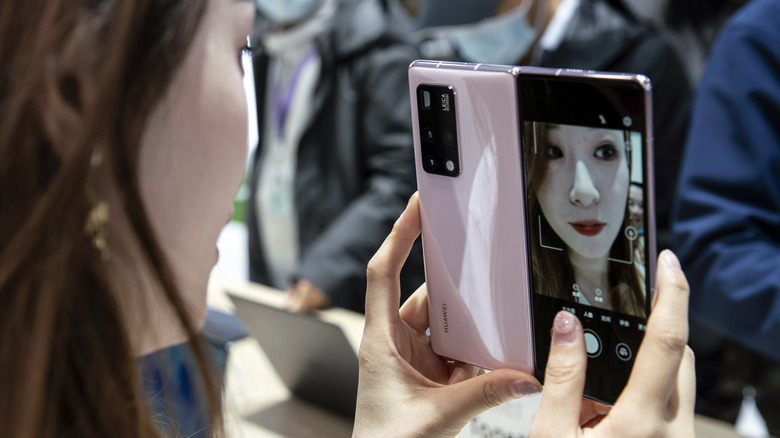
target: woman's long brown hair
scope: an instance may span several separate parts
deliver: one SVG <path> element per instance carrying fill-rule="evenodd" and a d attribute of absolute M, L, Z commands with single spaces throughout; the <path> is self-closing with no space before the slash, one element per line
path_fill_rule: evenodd
<path fill-rule="evenodd" d="M 540 186 L 546 177 L 548 162 L 544 153 L 533 153 L 534 141 L 538 145 L 546 146 L 547 128 L 532 122 L 525 122 L 524 131 L 524 144 L 529 145 L 524 156 L 526 165 L 527 194 L 530 225 L 530 239 L 532 267 L 534 282 L 534 292 L 566 300 L 571 300 L 570 294 L 572 285 L 576 282 L 572 265 L 569 259 L 567 246 L 559 236 L 554 232 L 544 216 L 539 203 L 537 194 Z M 643 295 L 636 269 L 632 264 L 614 263 L 610 263 L 608 275 L 610 290 L 610 303 L 613 310 L 632 315 L 646 317 L 645 295 Z M 619 236 L 610 248 L 610 257 L 619 260 L 633 260 L 631 245 Z M 630 225 L 627 202 L 621 231 Z M 564 249 L 561 251 L 542 249 L 540 236 L 548 246 Z"/>
<path fill-rule="evenodd" d="M 154 272 L 185 331 L 192 336 L 190 344 L 202 371 L 215 425 L 219 421 L 218 392 L 210 377 L 212 367 L 185 307 L 141 202 L 137 169 L 141 137 L 149 114 L 165 93 L 185 55 L 204 14 L 207 0 L 3 0 L 0 4 L 0 346 L 0 435 L 19 437 L 146 437 L 158 435 L 141 383 L 126 326 L 104 262 L 83 232 L 91 202 L 87 194 L 96 172 L 90 162 L 96 148 L 102 151 L 107 172 L 115 178 L 134 238 L 140 245 Z"/>

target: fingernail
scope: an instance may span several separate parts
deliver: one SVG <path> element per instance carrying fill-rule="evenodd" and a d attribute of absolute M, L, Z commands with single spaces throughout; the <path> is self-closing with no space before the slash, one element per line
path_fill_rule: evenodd
<path fill-rule="evenodd" d="M 414 199 L 418 194 L 418 192 L 414 192 L 410 198 L 409 199 L 407 205 L 411 204 Z"/>
<path fill-rule="evenodd" d="M 681 270 L 681 265 L 678 258 L 672 251 L 667 249 L 662 252 L 661 257 L 663 262 L 667 267 L 672 269 Z"/>
<path fill-rule="evenodd" d="M 571 344 L 575 342 L 576 338 L 576 317 L 567 311 L 559 311 L 555 318 L 553 326 L 553 333 L 554 331 L 553 340 L 554 344 L 559 345 Z"/>
<path fill-rule="evenodd" d="M 538 394 L 540 393 L 540 389 L 536 385 L 529 381 L 523 380 L 516 380 L 511 383 L 511 389 L 513 397 L 517 398 L 527 396 Z"/>

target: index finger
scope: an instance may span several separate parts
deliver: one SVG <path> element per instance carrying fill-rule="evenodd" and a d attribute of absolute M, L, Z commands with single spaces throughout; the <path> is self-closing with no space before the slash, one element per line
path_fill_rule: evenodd
<path fill-rule="evenodd" d="M 392 230 L 379 249 L 369 262 L 367 269 L 367 285 L 365 309 L 366 323 L 366 328 L 379 324 L 396 322 L 399 318 L 400 292 L 400 272 L 406 260 L 414 242 L 421 232 L 419 202 L 419 197 L 416 192 L 411 198 L 406 208 L 394 225 Z"/>
<path fill-rule="evenodd" d="M 657 302 L 648 320 L 647 330 L 641 345 L 628 383 L 624 392 L 636 402 L 641 403 L 644 408 L 662 415 L 666 410 L 667 404 L 677 382 L 677 376 L 688 339 L 688 309 L 689 287 L 676 256 L 670 250 L 665 250 L 659 255 L 657 273 L 658 295 Z"/>

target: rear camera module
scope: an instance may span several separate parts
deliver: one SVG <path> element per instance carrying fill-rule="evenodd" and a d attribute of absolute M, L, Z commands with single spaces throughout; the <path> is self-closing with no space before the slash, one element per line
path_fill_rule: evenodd
<path fill-rule="evenodd" d="M 448 86 L 421 84 L 417 87 L 416 99 L 419 135 L 419 150 L 416 159 L 423 172 L 453 178 L 460 176 L 459 144 L 456 117 L 457 103 L 454 87 Z"/>

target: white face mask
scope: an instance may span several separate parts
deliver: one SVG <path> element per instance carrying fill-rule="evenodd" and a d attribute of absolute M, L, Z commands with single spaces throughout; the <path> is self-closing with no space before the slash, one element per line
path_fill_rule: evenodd
<path fill-rule="evenodd" d="M 288 24 L 295 23 L 305 18 L 309 15 L 314 12 L 317 7 L 321 4 L 322 0 L 256 0 L 259 9 L 270 21 L 280 24 Z"/>
<path fill-rule="evenodd" d="M 449 38 L 461 57 L 470 62 L 493 64 L 515 64 L 530 50 L 539 33 L 539 32 L 529 24 L 528 13 L 532 1 L 527 0 L 513 10 L 497 17 L 489 18 L 470 26 L 461 26 L 450 29 Z"/>

